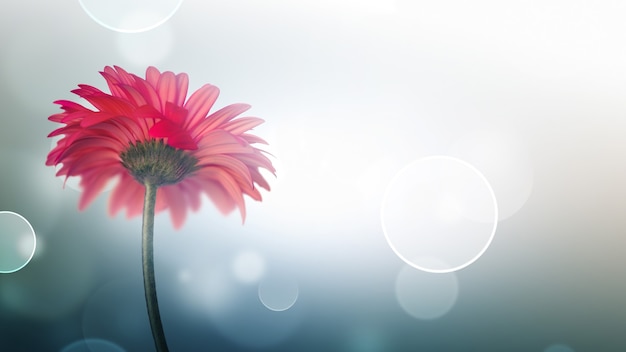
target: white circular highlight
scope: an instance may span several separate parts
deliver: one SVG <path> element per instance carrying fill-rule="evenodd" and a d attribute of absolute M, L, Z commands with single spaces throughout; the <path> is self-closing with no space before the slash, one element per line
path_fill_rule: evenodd
<path fill-rule="evenodd" d="M 28 220 L 19 214 L 9 211 L 0 211 L 0 273 L 13 273 L 25 267 L 31 260 L 35 253 L 36 247 L 36 236 L 34 230 Z"/>
<path fill-rule="evenodd" d="M 562 344 L 554 344 L 545 349 L 544 352 L 575 352 L 572 348 L 566 345 Z"/>
<path fill-rule="evenodd" d="M 233 262 L 233 273 L 238 281 L 247 284 L 258 282 L 265 272 L 265 261 L 261 255 L 253 251 L 243 251 L 236 256 Z"/>
<path fill-rule="evenodd" d="M 428 320 L 440 318 L 449 312 L 456 302 L 458 295 L 458 281 L 455 273 L 448 273 L 443 275 L 424 272 L 417 270 L 411 266 L 405 265 L 400 271 L 397 277 L 395 286 L 396 296 L 398 302 L 404 311 L 415 318 L 422 320 Z"/>
<path fill-rule="evenodd" d="M 94 338 L 89 338 L 82 340 L 76 341 L 68 345 L 61 350 L 61 352 L 125 352 L 125 350 L 116 344 L 112 342 L 106 340 Z"/>
<path fill-rule="evenodd" d="M 487 179 L 474 167 L 465 161 L 447 156 L 432 156 L 414 161 L 402 169 L 392 180 L 387 188 L 381 209 L 381 223 L 388 243 L 394 252 L 406 263 L 420 270 L 435 273 L 446 273 L 462 269 L 474 262 L 484 253 L 492 241 L 496 230 L 498 218 L 498 209 L 495 195 Z"/>
<path fill-rule="evenodd" d="M 260 282 L 258 290 L 259 299 L 264 306 L 270 310 L 275 311 L 284 311 L 292 307 L 297 301 L 299 294 L 299 288 L 298 283 L 294 279 L 284 276 L 271 275 L 273 276 L 266 277 Z"/>
<path fill-rule="evenodd" d="M 161 25 L 171 18 L 175 14 L 182 4 L 183 0 L 109 0 L 105 1 L 101 0 L 79 0 L 80 5 L 87 14 L 90 17 L 97 23 L 106 28 L 114 31 L 128 33 L 135 33 L 148 31 Z"/>

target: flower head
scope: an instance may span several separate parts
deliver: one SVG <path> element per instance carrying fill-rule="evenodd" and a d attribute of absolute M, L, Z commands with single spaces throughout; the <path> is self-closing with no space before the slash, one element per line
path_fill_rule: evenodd
<path fill-rule="evenodd" d="M 110 196 L 109 213 L 113 216 L 124 207 L 129 218 L 142 214 L 144 187 L 146 183 L 158 186 L 156 212 L 168 209 L 175 227 L 180 228 L 184 222 L 188 209 L 199 210 L 202 194 L 206 194 L 223 214 L 228 214 L 237 207 L 245 221 L 244 194 L 260 202 L 261 198 L 257 185 L 269 191 L 269 185 L 259 171 L 260 167 L 275 172 L 269 159 L 253 144 L 266 142 L 247 132 L 264 121 L 255 117 L 236 117 L 250 108 L 248 104 L 233 104 L 208 114 L 219 94 L 217 87 L 208 84 L 195 91 L 187 100 L 188 77 L 185 73 L 159 72 L 155 67 L 148 67 L 145 79 L 129 73 L 119 67 L 106 67 L 101 73 L 107 82 L 110 94 L 91 86 L 81 85 L 73 92 L 93 105 L 93 110 L 68 100 L 54 101 L 62 107 L 63 112 L 50 116 L 49 120 L 65 125 L 50 133 L 48 137 L 63 136 L 47 157 L 46 165 L 62 165 L 56 176 L 80 176 L 83 191 L 78 208 L 85 209 L 112 179 L 119 179 Z"/>

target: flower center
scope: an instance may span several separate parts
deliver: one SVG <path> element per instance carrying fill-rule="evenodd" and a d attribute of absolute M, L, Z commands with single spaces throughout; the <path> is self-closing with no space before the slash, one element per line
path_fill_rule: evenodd
<path fill-rule="evenodd" d="M 131 174 L 136 180 L 142 184 L 149 183 L 156 186 L 178 183 L 191 173 L 198 169 L 197 164 L 197 159 L 186 152 L 182 150 L 174 148 L 164 143 L 163 140 L 148 140 L 134 144 L 130 144 L 128 148 L 120 154 L 122 164 Z"/>

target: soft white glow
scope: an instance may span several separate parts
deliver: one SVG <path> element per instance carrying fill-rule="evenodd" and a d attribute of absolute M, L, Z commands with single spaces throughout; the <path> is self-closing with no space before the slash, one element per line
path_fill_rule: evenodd
<path fill-rule="evenodd" d="M 262 277 L 265 272 L 265 260 L 261 255 L 253 251 L 243 251 L 235 257 L 232 268 L 236 279 L 241 282 L 246 284 L 257 282 Z"/>
<path fill-rule="evenodd" d="M 149 32 L 139 33 L 119 33 L 117 39 L 117 47 L 121 55 L 130 62 L 140 67 L 159 64 L 158 63 L 168 57 L 174 44 L 174 36 L 170 26 L 166 24 Z"/>

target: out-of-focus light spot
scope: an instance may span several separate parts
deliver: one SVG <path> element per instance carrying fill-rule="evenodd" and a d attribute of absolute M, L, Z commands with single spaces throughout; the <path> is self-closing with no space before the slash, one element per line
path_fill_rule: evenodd
<path fill-rule="evenodd" d="M 457 299 L 458 295 L 458 281 L 455 273 L 439 274 L 429 273 L 417 270 L 410 266 L 405 265 L 400 271 L 397 277 L 395 287 L 397 301 L 405 312 L 418 319 L 425 320 L 440 318 L 450 311 Z"/>
<path fill-rule="evenodd" d="M 36 235 L 30 223 L 22 215 L 9 211 L 0 211 L 0 273 L 13 273 L 25 267 L 31 261 L 36 249 Z"/>
<path fill-rule="evenodd" d="M 230 301 L 227 306 L 221 307 L 221 311 L 217 314 L 212 311 L 210 317 L 214 325 L 220 333 L 238 345 L 253 349 L 269 349 L 290 337 L 297 329 L 302 319 L 301 309 L 296 306 L 280 312 L 276 312 L 268 309 L 259 302 L 256 286 L 238 285 L 236 292 L 229 297 Z"/>
<path fill-rule="evenodd" d="M 253 251 L 243 251 L 236 256 L 233 262 L 232 268 L 235 276 L 238 281 L 248 284 L 258 282 L 265 272 L 265 261 L 261 255 Z"/>
<path fill-rule="evenodd" d="M 144 32 L 160 26 L 173 16 L 181 6 L 184 0 L 109 0 L 105 1 L 97 0 L 79 0 L 81 6 L 86 13 L 97 23 L 108 29 L 119 32 L 130 33 Z"/>
<path fill-rule="evenodd" d="M 61 350 L 61 352 L 125 352 L 125 350 L 113 342 L 101 339 L 93 338 L 76 341 L 68 345 Z"/>
<path fill-rule="evenodd" d="M 533 170 L 531 160 L 527 148 L 521 139 L 514 135 L 504 131 L 490 130 L 477 130 L 468 133 L 455 142 L 449 149 L 448 154 L 462 159 L 470 163 L 480 170 L 491 185 L 498 200 L 498 211 L 499 221 L 511 216 L 521 209 L 530 196 L 533 186 Z M 487 217 L 481 221 L 490 221 L 489 214 L 483 214 Z"/>
<path fill-rule="evenodd" d="M 213 315 L 218 316 L 228 311 L 238 296 L 237 286 L 239 286 L 235 281 L 233 275 L 223 266 L 210 267 L 209 270 L 203 269 L 198 269 L 191 271 L 184 271 L 179 274 L 179 280 L 189 276 L 189 281 L 182 281 L 186 284 L 178 286 L 181 295 L 185 297 L 184 302 L 191 309 L 195 311 L 199 308 Z"/>
<path fill-rule="evenodd" d="M 258 290 L 258 295 L 261 302 L 264 306 L 273 311 L 284 311 L 292 307 L 297 301 L 299 293 L 299 287 L 296 281 L 289 277 L 282 275 L 268 275 L 260 282 Z"/>
<path fill-rule="evenodd" d="M 562 344 L 553 344 L 544 350 L 544 352 L 576 352 L 572 348 L 566 345 Z"/>
<path fill-rule="evenodd" d="M 191 273 L 187 270 L 181 270 L 178 275 L 179 281 L 182 283 L 187 283 L 191 281 L 192 277 Z"/>
<path fill-rule="evenodd" d="M 495 195 L 487 180 L 476 168 L 462 160 L 446 156 L 434 156 L 418 160 L 409 164 L 396 175 L 387 188 L 381 211 L 382 226 L 389 245 L 400 258 L 413 267 L 427 272 L 440 273 L 452 272 L 464 268 L 478 259 L 486 250 L 492 241 L 497 227 L 498 211 Z"/>
<path fill-rule="evenodd" d="M 171 52 L 172 47 L 174 43 L 174 36 L 169 25 L 164 25 L 150 32 L 140 33 L 122 33 L 118 35 L 117 42 L 117 47 L 121 55 L 130 62 L 139 66 L 153 65 L 165 59 Z"/>

